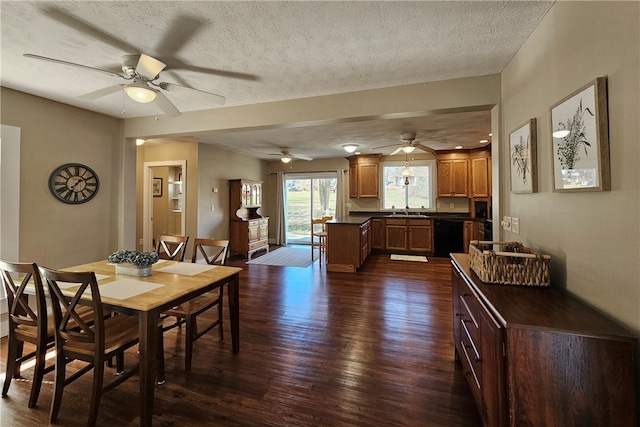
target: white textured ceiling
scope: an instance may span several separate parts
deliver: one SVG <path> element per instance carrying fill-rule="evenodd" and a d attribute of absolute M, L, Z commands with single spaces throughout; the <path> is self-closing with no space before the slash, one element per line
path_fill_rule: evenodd
<path fill-rule="evenodd" d="M 158 114 L 155 104 L 136 104 L 118 92 L 93 101 L 79 101 L 78 96 L 123 81 L 110 76 L 78 68 L 23 57 L 24 52 L 119 72 L 121 55 L 143 52 L 168 64 L 158 80 L 189 86 L 225 96 L 227 106 L 250 104 L 465 77 L 499 73 L 526 39 L 553 3 L 544 1 L 499 1 L 283 2 L 155 1 L 1 2 L 1 82 L 3 86 L 116 117 L 138 117 Z M 347 139 L 360 141 L 368 147 L 392 144 L 405 131 L 416 131 L 420 140 L 453 140 L 478 141 L 477 135 L 486 135 L 489 128 L 489 116 L 487 112 L 453 117 L 437 116 L 343 123 L 319 127 L 255 130 L 244 132 L 202 134 L 187 138 L 212 143 L 263 158 L 269 158 L 269 147 L 288 145 L 307 152 L 318 145 L 317 135 L 336 137 L 326 146 L 338 146 Z M 205 98 L 168 93 L 167 97 L 183 112 L 218 107 Z M 314 157 L 329 157 L 326 151 L 317 146 Z"/>

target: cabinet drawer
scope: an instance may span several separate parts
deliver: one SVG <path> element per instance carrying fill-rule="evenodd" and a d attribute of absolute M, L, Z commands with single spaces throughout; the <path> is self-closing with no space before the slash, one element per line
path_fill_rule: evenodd
<path fill-rule="evenodd" d="M 482 380 L 481 376 L 482 372 L 481 360 L 477 358 L 472 345 L 470 343 L 467 335 L 463 333 L 459 342 L 458 345 L 460 353 L 460 360 L 463 368 L 463 372 L 466 376 L 475 400 L 478 405 L 480 406 L 482 389 Z"/>
<path fill-rule="evenodd" d="M 479 324 L 478 321 L 479 317 L 480 303 L 476 294 L 470 288 L 464 280 L 461 280 L 458 289 L 458 297 L 460 301 L 460 310 L 462 315 L 473 322 L 474 328 L 477 329 Z"/>
<path fill-rule="evenodd" d="M 251 251 L 255 249 L 263 247 L 268 245 L 267 240 L 265 239 L 257 241 L 254 242 L 250 242 L 248 246 L 250 252 Z"/>

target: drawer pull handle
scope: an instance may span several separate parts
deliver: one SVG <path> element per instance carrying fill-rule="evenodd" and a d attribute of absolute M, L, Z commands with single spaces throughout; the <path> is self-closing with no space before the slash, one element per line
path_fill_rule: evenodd
<path fill-rule="evenodd" d="M 471 375 L 471 371 L 465 370 L 464 373 L 465 376 Z"/>
<path fill-rule="evenodd" d="M 469 296 L 469 294 L 465 292 L 463 292 L 459 295 L 464 298 L 465 297 Z"/>
<path fill-rule="evenodd" d="M 456 317 L 461 317 L 464 315 L 461 313 L 456 313 Z"/>
<path fill-rule="evenodd" d="M 473 346 L 466 344 L 463 343 L 464 348 L 467 349 L 473 349 Z M 474 356 L 474 361 L 477 363 L 481 362 L 481 360 L 478 356 Z M 475 350 L 474 351 L 475 353 Z"/>

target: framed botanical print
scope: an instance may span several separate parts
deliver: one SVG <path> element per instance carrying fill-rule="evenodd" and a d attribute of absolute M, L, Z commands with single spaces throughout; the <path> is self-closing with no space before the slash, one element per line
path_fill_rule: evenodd
<path fill-rule="evenodd" d="M 155 178 L 154 176 L 152 186 L 152 193 L 153 197 L 161 197 L 163 193 L 162 191 L 163 189 L 163 179 L 161 178 Z"/>
<path fill-rule="evenodd" d="M 511 188 L 511 192 L 516 193 L 533 193 L 537 191 L 537 122 L 535 118 L 532 118 L 509 134 L 510 172 Z"/>
<path fill-rule="evenodd" d="M 609 134 L 608 130 L 607 77 L 599 77 L 568 96 L 551 107 L 551 120 L 553 168 L 553 177 L 554 191 L 559 192 L 594 191 L 610 190 Z"/>

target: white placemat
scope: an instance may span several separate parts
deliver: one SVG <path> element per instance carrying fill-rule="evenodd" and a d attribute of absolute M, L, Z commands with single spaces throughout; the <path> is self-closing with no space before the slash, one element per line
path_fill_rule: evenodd
<path fill-rule="evenodd" d="M 60 289 L 64 289 L 71 288 L 71 287 L 78 286 L 78 283 L 70 282 L 64 282 L 58 281 L 57 283 Z M 112 276 L 100 274 L 95 274 L 96 278 L 98 282 L 101 280 L 111 277 Z"/>
<path fill-rule="evenodd" d="M 99 288 L 101 297 L 104 297 L 118 299 L 127 299 L 165 286 L 157 283 L 140 281 L 135 279 L 121 279 L 102 285 Z"/>
<path fill-rule="evenodd" d="M 183 275 L 193 276 L 217 267 L 216 266 L 199 264 L 195 263 L 177 263 L 172 265 L 155 270 L 155 271 L 167 273 L 171 273 Z"/>

